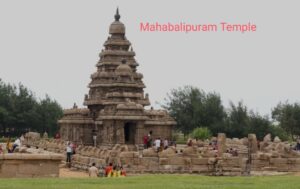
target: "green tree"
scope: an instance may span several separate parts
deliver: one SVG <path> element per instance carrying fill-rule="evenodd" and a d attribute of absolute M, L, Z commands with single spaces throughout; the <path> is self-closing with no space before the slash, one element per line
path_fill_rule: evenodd
<path fill-rule="evenodd" d="M 57 131 L 57 121 L 62 115 L 62 109 L 59 104 L 48 96 L 47 95 L 45 99 L 37 100 L 33 92 L 21 84 L 19 84 L 17 88 L 15 85 L 7 84 L 0 79 L 0 126 L 2 134 L 5 135 L 9 134 L 14 136 L 19 135 L 24 132 L 30 130 L 41 132 L 47 131 L 50 135 Z"/>
<path fill-rule="evenodd" d="M 226 134 L 230 137 L 242 137 L 247 136 L 247 135 L 249 131 L 249 121 L 248 108 L 244 105 L 242 101 L 240 101 L 237 106 L 230 102 L 230 107 L 228 112 L 228 116 L 226 120 Z"/>
<path fill-rule="evenodd" d="M 38 128 L 41 133 L 46 131 L 49 135 L 53 136 L 58 130 L 57 120 L 62 117 L 63 113 L 61 106 L 54 100 L 52 100 L 47 94 L 45 98 L 46 99 L 41 100 L 39 104 L 38 110 L 41 121 L 42 126 Z"/>
<path fill-rule="evenodd" d="M 220 96 L 215 93 L 210 93 L 206 94 L 203 90 L 190 86 L 184 86 L 186 87 L 171 90 L 171 91 L 168 95 L 167 99 L 165 99 L 165 104 L 163 107 L 168 110 L 171 116 L 174 117 L 177 122 L 176 129 L 181 131 L 185 134 L 189 133 L 195 128 L 203 126 L 207 126 L 210 130 L 211 127 L 213 132 L 217 132 L 218 128 L 216 128 L 222 124 L 216 124 L 223 121 L 226 114 L 222 105 Z"/>
<path fill-rule="evenodd" d="M 300 104 L 297 103 L 291 104 L 287 102 L 283 103 L 279 103 L 273 110 L 272 113 L 272 118 L 278 122 L 279 122 L 279 126 L 283 129 L 294 139 L 295 139 L 295 137 L 300 135 Z"/>
<path fill-rule="evenodd" d="M 260 140 L 262 140 L 266 134 L 271 133 L 273 137 L 274 136 L 278 136 L 274 133 L 274 129 L 272 128 L 272 124 L 268 117 L 269 116 L 262 116 L 257 113 L 251 112 L 250 111 L 249 118 L 249 128 L 247 132 L 256 134 L 257 138 Z"/>
<path fill-rule="evenodd" d="M 196 128 L 192 131 L 191 136 L 192 138 L 197 139 L 203 140 L 208 139 L 210 139 L 212 136 L 212 134 L 210 130 L 206 127 L 198 127 L 200 128 Z"/>

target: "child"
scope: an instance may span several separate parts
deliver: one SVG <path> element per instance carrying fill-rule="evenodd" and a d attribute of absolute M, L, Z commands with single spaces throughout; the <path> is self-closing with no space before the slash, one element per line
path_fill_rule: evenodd
<path fill-rule="evenodd" d="M 126 175 L 126 171 L 124 170 L 122 166 L 120 168 L 121 173 L 121 177 L 125 177 Z"/>

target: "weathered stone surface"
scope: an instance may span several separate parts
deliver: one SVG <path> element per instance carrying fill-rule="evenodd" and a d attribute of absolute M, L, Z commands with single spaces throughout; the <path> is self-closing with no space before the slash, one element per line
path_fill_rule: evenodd
<path fill-rule="evenodd" d="M 217 143 L 218 147 L 218 155 L 221 156 L 222 156 L 223 153 L 226 152 L 226 135 L 223 133 L 218 133 Z"/>
<path fill-rule="evenodd" d="M 208 158 L 191 158 L 191 163 L 193 166 L 196 165 L 207 165 L 208 163 Z"/>
<path fill-rule="evenodd" d="M 142 153 L 143 155 L 143 157 L 158 157 L 158 153 L 152 148 L 148 148 L 150 149 L 144 149 Z"/>
<path fill-rule="evenodd" d="M 250 152 L 252 153 L 256 153 L 258 149 L 257 140 L 256 135 L 254 134 L 249 134 L 248 137 L 249 142 L 250 146 L 249 144 Z"/>

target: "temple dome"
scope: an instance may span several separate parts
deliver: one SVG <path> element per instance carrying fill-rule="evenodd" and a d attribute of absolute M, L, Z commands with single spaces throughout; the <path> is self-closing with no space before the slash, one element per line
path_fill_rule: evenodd
<path fill-rule="evenodd" d="M 109 33 L 112 34 L 125 34 L 125 26 L 122 22 L 118 21 L 114 21 L 110 26 L 109 29 Z"/>
<path fill-rule="evenodd" d="M 112 34 L 125 34 L 125 25 L 121 22 L 119 21 L 120 17 L 119 11 L 118 8 L 117 8 L 115 16 L 114 15 L 115 21 L 110 25 L 109 29 L 109 33 Z"/>
<path fill-rule="evenodd" d="M 126 65 L 126 61 L 124 58 L 122 61 L 122 64 L 121 64 L 117 67 L 115 71 L 117 75 L 131 75 L 132 73 L 132 69 L 127 63 Z"/>

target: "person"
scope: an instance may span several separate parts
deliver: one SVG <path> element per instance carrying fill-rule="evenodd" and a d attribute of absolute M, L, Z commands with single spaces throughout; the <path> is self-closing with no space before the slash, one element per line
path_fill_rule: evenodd
<path fill-rule="evenodd" d="M 121 177 L 125 177 L 126 175 L 126 171 L 124 170 L 122 166 L 120 168 L 121 173 Z"/>
<path fill-rule="evenodd" d="M 117 175 L 115 176 L 120 177 L 121 177 L 121 170 L 119 166 L 117 166 L 116 173 L 117 171 Z"/>
<path fill-rule="evenodd" d="M 60 139 L 60 133 L 56 133 L 55 138 L 56 139 Z"/>
<path fill-rule="evenodd" d="M 66 152 L 67 158 L 66 157 L 66 162 L 69 167 L 71 167 L 71 162 L 72 148 L 70 142 L 67 142 Z"/>
<path fill-rule="evenodd" d="M 296 149 L 298 151 L 300 151 L 300 139 L 297 140 Z"/>
<path fill-rule="evenodd" d="M 113 177 L 117 177 L 117 166 L 113 166 L 113 169 L 111 175 Z"/>
<path fill-rule="evenodd" d="M 77 145 L 76 144 L 72 142 L 70 145 L 72 149 L 72 154 L 73 156 L 76 152 Z"/>
<path fill-rule="evenodd" d="M 148 147 L 148 137 L 146 134 L 143 138 L 144 149 L 147 149 Z"/>
<path fill-rule="evenodd" d="M 17 138 L 14 143 L 13 146 L 12 151 L 13 153 L 16 147 L 20 147 L 21 145 L 21 143 L 20 138 Z"/>
<path fill-rule="evenodd" d="M 21 144 L 23 144 L 25 140 L 25 138 L 23 134 L 22 134 L 20 138 Z"/>
<path fill-rule="evenodd" d="M 158 153 L 161 143 L 161 142 L 160 138 L 158 138 L 154 141 L 156 150 Z"/>
<path fill-rule="evenodd" d="M 92 162 L 92 166 L 91 166 L 88 171 L 89 173 L 89 177 L 97 177 L 98 175 L 98 170 L 96 166 L 95 165 L 97 164 L 93 163 Z"/>
<path fill-rule="evenodd" d="M 167 149 L 169 145 L 169 143 L 167 139 L 165 137 L 164 142 L 164 149 Z"/>
<path fill-rule="evenodd" d="M 105 175 L 105 168 L 102 166 L 100 166 L 99 169 L 99 177 L 104 177 Z"/>
<path fill-rule="evenodd" d="M 152 138 L 152 132 L 151 130 L 148 134 L 147 138 L 148 138 L 147 144 L 147 148 L 151 147 L 152 145 L 152 141 L 153 143 Z"/>
<path fill-rule="evenodd" d="M 187 145 L 190 146 L 192 146 L 192 140 L 191 139 L 189 140 Z"/>
<path fill-rule="evenodd" d="M 113 171 L 112 163 L 109 163 L 109 167 L 108 165 L 105 169 L 105 173 L 106 177 L 111 177 L 112 169 Z"/>
<path fill-rule="evenodd" d="M 11 138 L 9 137 L 7 143 L 6 144 L 6 148 L 8 152 L 8 153 L 12 153 L 13 146 L 11 140 Z"/>

